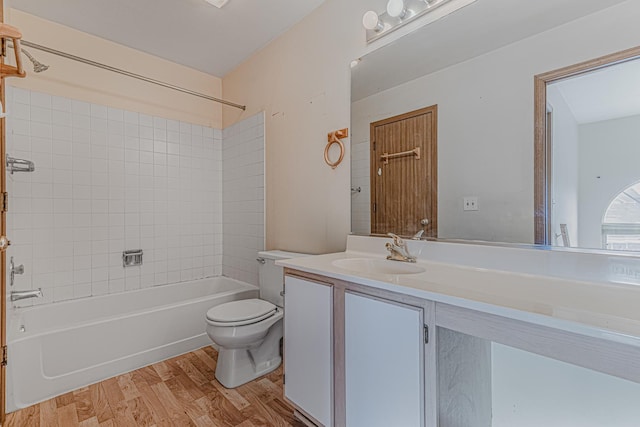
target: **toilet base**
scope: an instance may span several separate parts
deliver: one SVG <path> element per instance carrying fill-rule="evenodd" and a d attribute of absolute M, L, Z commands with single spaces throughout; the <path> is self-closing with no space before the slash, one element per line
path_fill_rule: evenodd
<path fill-rule="evenodd" d="M 260 364 L 260 366 L 255 366 L 251 358 L 248 350 L 236 349 L 238 350 L 221 350 L 218 356 L 218 360 L 215 375 L 216 379 L 226 388 L 235 388 L 269 373 L 273 371 L 279 367 L 282 361 L 280 356 Z"/>
<path fill-rule="evenodd" d="M 282 336 L 282 322 L 278 320 L 278 323 L 272 327 L 262 343 L 257 347 L 246 349 L 227 349 L 220 346 L 215 374 L 216 379 L 226 388 L 234 388 L 267 374 L 278 368 L 282 362 L 282 358 L 280 352 L 280 339 Z"/>

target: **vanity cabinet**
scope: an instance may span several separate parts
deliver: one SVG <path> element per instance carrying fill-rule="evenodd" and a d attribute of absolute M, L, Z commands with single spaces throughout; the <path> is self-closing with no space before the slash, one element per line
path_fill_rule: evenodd
<path fill-rule="evenodd" d="M 425 377 L 424 373 L 425 346 L 428 336 L 424 320 L 424 312 L 423 308 L 381 299 L 372 296 L 346 291 L 344 310 L 345 311 L 344 334 L 345 345 L 344 362 L 345 375 L 346 425 L 351 426 L 385 427 L 390 426 L 425 426 Z"/>
<path fill-rule="evenodd" d="M 333 291 L 332 284 L 286 275 L 285 280 L 284 354 L 284 372 L 285 376 L 284 395 L 298 409 L 298 418 L 307 419 L 326 427 L 333 426 Z"/>
<path fill-rule="evenodd" d="M 291 269 L 285 269 L 285 330 L 284 387 L 285 397 L 296 409 L 296 416 L 307 425 L 346 427 L 408 426 L 415 427 L 454 427 L 461 426 L 490 427 L 491 363 L 490 342 L 436 326 L 436 302 L 407 295 Z"/>

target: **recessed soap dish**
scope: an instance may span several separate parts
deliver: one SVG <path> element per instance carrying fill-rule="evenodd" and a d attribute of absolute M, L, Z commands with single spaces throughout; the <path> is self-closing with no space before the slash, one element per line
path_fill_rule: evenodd
<path fill-rule="evenodd" d="M 137 250 L 131 250 L 123 251 L 122 259 L 124 268 L 136 266 L 139 266 L 143 264 L 143 250 L 139 249 Z"/>

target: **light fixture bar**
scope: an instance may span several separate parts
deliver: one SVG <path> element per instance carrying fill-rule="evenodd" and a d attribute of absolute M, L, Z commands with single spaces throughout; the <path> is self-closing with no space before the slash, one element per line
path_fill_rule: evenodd
<path fill-rule="evenodd" d="M 227 4 L 229 0 L 205 0 L 205 1 L 214 6 L 218 8 L 221 8 Z"/>
<path fill-rule="evenodd" d="M 453 12 L 478 0 L 389 0 L 387 6 L 387 10 L 379 14 L 374 11 L 367 11 L 363 20 L 363 24 L 366 30 L 366 39 L 367 43 L 371 43 L 411 22 L 432 12 L 441 6 L 448 3 L 456 3 L 460 4 L 450 12 Z M 377 15 L 377 25 L 373 27 L 374 15 Z"/>

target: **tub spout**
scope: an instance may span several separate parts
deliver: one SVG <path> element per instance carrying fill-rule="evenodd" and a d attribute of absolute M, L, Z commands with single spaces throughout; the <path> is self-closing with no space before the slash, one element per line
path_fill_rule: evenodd
<path fill-rule="evenodd" d="M 40 288 L 36 290 L 16 291 L 11 291 L 10 298 L 12 302 L 24 299 L 31 298 L 41 297 L 43 296 L 41 288 Z"/>

